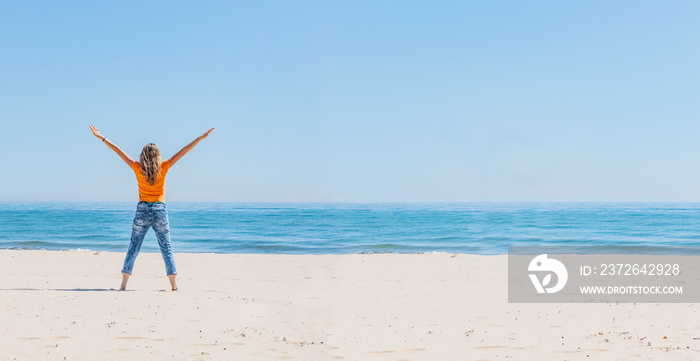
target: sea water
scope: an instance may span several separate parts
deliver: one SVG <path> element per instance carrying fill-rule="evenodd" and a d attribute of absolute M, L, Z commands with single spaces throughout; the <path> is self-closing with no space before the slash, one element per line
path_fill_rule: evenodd
<path fill-rule="evenodd" d="M 651 246 L 700 246 L 700 204 L 692 203 L 409 203 L 383 204 L 299 203 L 177 203 L 167 203 L 171 230 L 172 248 L 176 252 L 309 254 L 388 253 L 415 253 L 438 252 L 478 254 L 504 254 L 509 246 L 534 246 L 538 245 L 615 247 L 622 246 L 644 247 Z M 125 252 L 128 247 L 136 203 L 0 203 L 0 249 L 88 250 Z M 149 230 L 142 248 L 143 252 L 159 252 L 154 232 Z"/>

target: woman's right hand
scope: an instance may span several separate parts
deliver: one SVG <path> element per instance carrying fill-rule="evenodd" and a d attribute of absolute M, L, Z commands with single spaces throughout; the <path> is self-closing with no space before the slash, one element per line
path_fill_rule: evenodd
<path fill-rule="evenodd" d="M 92 125 L 89 126 L 94 136 L 100 139 L 101 140 L 103 140 L 105 137 L 100 134 L 98 129 Z"/>
<path fill-rule="evenodd" d="M 206 132 L 199 137 L 199 139 L 203 139 L 207 137 L 215 128 L 212 128 Z"/>

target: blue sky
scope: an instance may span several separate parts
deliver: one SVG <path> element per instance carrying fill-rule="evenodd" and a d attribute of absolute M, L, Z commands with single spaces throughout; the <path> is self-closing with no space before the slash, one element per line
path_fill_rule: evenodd
<path fill-rule="evenodd" d="M 170 170 L 166 198 L 170 201 L 370 202 L 427 201 L 700 201 L 700 90 L 700 2 L 602 1 L 570 2 L 540 1 L 455 2 L 371 1 L 223 1 L 189 2 L 0 1 L 0 201 L 137 201 L 136 180 L 129 168 L 88 131 L 91 123 L 135 158 L 145 143 L 155 142 L 168 157 L 211 126 L 217 130 Z"/>

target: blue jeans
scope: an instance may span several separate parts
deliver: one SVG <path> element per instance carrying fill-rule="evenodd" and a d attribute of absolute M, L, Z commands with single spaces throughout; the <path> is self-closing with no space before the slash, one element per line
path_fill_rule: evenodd
<path fill-rule="evenodd" d="M 172 275 L 177 274 L 170 242 L 170 234 L 167 210 L 165 204 L 151 203 L 138 203 L 135 216 L 133 223 L 131 239 L 128 251 L 123 266 L 122 273 L 132 274 L 133 266 L 149 227 L 153 227 L 156 235 L 165 264 L 167 275 Z"/>

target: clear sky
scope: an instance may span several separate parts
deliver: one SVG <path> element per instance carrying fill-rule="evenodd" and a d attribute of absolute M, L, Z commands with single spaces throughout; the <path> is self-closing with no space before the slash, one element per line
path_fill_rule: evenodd
<path fill-rule="evenodd" d="M 137 201 L 136 181 L 131 169 L 89 132 L 90 123 L 136 159 L 145 143 L 155 142 L 167 158 L 211 126 L 217 129 L 168 173 L 167 201 L 376 202 L 427 201 L 700 201 L 700 1 L 453 1 L 0 1 L 0 201 Z"/>

